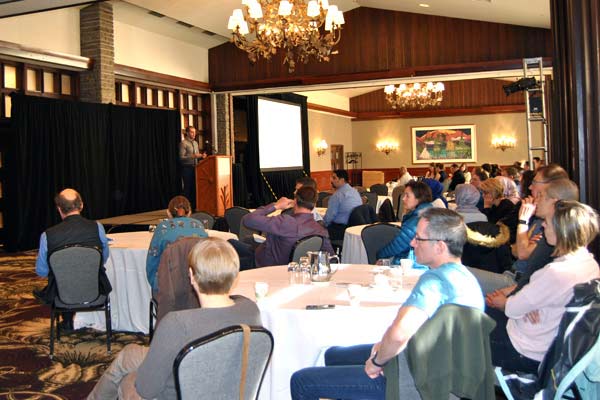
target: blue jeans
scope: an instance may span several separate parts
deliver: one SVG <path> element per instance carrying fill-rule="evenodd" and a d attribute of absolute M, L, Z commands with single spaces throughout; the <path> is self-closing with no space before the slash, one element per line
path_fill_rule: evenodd
<path fill-rule="evenodd" d="M 316 400 L 320 398 L 341 399 L 372 399 L 381 400 L 385 399 L 385 391 L 386 379 L 382 376 L 372 379 L 368 377 L 364 371 L 364 363 L 370 355 L 372 344 L 347 347 L 333 347 L 326 351 L 325 358 L 326 367 L 318 367 L 306 368 L 294 373 L 291 379 L 291 392 L 293 400 Z"/>

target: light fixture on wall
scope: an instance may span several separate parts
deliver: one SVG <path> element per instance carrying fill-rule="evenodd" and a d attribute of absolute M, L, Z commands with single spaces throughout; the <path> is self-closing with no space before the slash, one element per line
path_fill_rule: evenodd
<path fill-rule="evenodd" d="M 383 142 L 379 142 L 375 145 L 377 150 L 386 154 L 386 157 L 391 152 L 397 150 L 399 144 L 387 141 L 381 141 Z"/>
<path fill-rule="evenodd" d="M 337 54 L 337 50 L 332 50 L 341 38 L 341 25 L 345 24 L 343 13 L 334 5 L 329 5 L 329 0 L 311 0 L 307 3 L 303 0 L 242 0 L 245 12 L 240 9 L 235 9 L 229 19 L 228 28 L 232 30 L 232 36 L 231 41 L 239 48 L 247 52 L 249 58 L 252 63 L 256 62 L 260 56 L 268 60 L 280 49 L 284 51 L 285 57 L 283 63 L 287 63 L 290 74 L 295 70 L 296 62 L 301 62 L 305 64 L 312 58 L 320 62 L 330 60 L 330 55 Z"/>
<path fill-rule="evenodd" d="M 416 82 L 412 84 L 401 83 L 397 88 L 395 85 L 387 85 L 384 89 L 386 99 L 391 105 L 393 109 L 400 108 L 422 108 L 440 105 L 443 99 L 443 92 L 445 89 L 443 82 L 432 82 L 422 83 Z"/>
<path fill-rule="evenodd" d="M 514 137 L 504 136 L 500 136 L 498 137 L 494 137 L 492 140 L 492 146 L 497 149 L 504 151 L 508 148 L 514 148 L 516 145 L 516 140 Z"/>
<path fill-rule="evenodd" d="M 319 142 L 315 145 L 316 152 L 319 157 L 325 154 L 326 150 L 327 150 L 328 146 L 325 140 L 324 139 Z"/>

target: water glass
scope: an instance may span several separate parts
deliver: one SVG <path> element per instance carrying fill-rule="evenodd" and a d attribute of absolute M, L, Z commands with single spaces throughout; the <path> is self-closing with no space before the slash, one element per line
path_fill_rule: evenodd
<path fill-rule="evenodd" d="M 266 297 L 267 294 L 269 289 L 269 286 L 267 282 L 255 282 L 254 289 L 255 287 L 255 293 L 256 299 L 257 301 L 261 300 Z"/>
<path fill-rule="evenodd" d="M 151 233 L 155 232 L 156 228 L 156 225 L 149 225 L 148 230 Z"/>
<path fill-rule="evenodd" d="M 309 284 L 311 283 L 310 270 L 310 257 L 306 256 L 304 256 L 299 258 L 299 262 L 302 278 L 302 283 L 305 284 Z"/>
<path fill-rule="evenodd" d="M 400 265 L 402 270 L 402 274 L 405 275 L 413 268 L 414 262 L 412 259 L 401 259 L 400 261 Z"/>
<path fill-rule="evenodd" d="M 302 284 L 303 282 L 302 272 L 299 264 L 295 262 L 290 262 L 288 265 L 288 272 L 289 284 L 292 285 L 298 284 Z"/>
<path fill-rule="evenodd" d="M 203 219 L 202 222 L 205 230 L 208 230 L 209 228 L 209 220 L 207 219 Z"/>
<path fill-rule="evenodd" d="M 357 284 L 350 284 L 347 286 L 347 290 L 349 298 L 350 306 L 355 307 L 356 307 L 360 305 L 360 297 L 363 289 L 361 285 Z"/>
<path fill-rule="evenodd" d="M 384 267 L 390 267 L 391 263 L 390 259 L 378 259 L 376 263 L 376 265 Z"/>

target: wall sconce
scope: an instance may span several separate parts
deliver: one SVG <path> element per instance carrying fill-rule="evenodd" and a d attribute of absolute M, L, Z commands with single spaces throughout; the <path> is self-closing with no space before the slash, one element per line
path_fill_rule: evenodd
<path fill-rule="evenodd" d="M 398 144 L 396 143 L 384 141 L 385 142 L 380 142 L 376 144 L 376 148 L 377 150 L 386 154 L 386 157 L 391 152 L 398 149 Z"/>
<path fill-rule="evenodd" d="M 508 148 L 514 148 L 516 145 L 516 139 L 513 137 L 503 136 L 499 136 L 501 137 L 496 137 L 492 139 L 492 146 L 497 149 L 502 149 L 500 150 L 504 151 Z"/>
<path fill-rule="evenodd" d="M 324 139 L 319 142 L 318 142 L 316 146 L 315 145 L 316 152 L 319 157 L 326 153 L 328 146 L 325 140 Z"/>

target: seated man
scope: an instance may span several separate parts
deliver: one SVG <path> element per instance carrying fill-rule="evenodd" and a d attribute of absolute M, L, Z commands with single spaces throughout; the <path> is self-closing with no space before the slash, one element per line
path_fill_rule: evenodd
<path fill-rule="evenodd" d="M 309 186 L 313 188 L 317 191 L 317 195 L 318 193 L 317 184 L 316 182 L 312 177 L 308 176 L 304 176 L 297 179 L 295 185 L 295 190 L 294 195 L 301 187 L 305 186 Z M 323 221 L 323 218 L 316 209 L 317 208 L 313 208 L 312 211 L 313 216 L 315 221 L 319 222 Z"/>
<path fill-rule="evenodd" d="M 243 223 L 246 227 L 260 231 L 266 234 L 266 240 L 257 247 L 254 251 L 255 266 L 259 267 L 275 265 L 282 265 L 288 263 L 294 245 L 298 240 L 311 235 L 317 235 L 323 238 L 321 250 L 333 253 L 327 230 L 314 220 L 312 212 L 317 200 L 317 193 L 315 189 L 309 186 L 305 186 L 296 191 L 295 201 L 283 197 L 276 202 L 259 208 L 242 219 Z M 240 254 L 240 258 L 247 259 L 248 254 L 252 251 L 252 247 L 238 241 L 229 240 Z M 275 216 L 268 216 L 276 210 L 285 209 L 294 206 L 294 214 L 290 215 L 282 214 Z"/>
<path fill-rule="evenodd" d="M 189 275 L 191 284 L 201 304 L 201 308 L 172 312 L 166 315 L 158 326 L 150 347 L 130 343 L 120 352 L 104 373 L 87 399 L 177 399 L 174 383 L 173 364 L 178 353 L 187 343 L 226 327 L 238 324 L 261 325 L 260 315 L 255 303 L 242 296 L 230 296 L 229 292 L 239 272 L 239 259 L 233 248 L 226 242 L 217 238 L 209 238 L 195 245 L 189 256 Z"/>
<path fill-rule="evenodd" d="M 324 219 L 325 224 L 328 229 L 331 240 L 343 240 L 345 230 L 351 213 L 354 208 L 362 205 L 362 201 L 358 192 L 347 183 L 348 179 L 348 175 L 347 171 L 341 169 L 332 172 L 331 183 L 336 192 L 329 198 L 328 207 Z"/>
<path fill-rule="evenodd" d="M 402 352 L 410 339 L 429 318 L 444 304 L 455 304 L 475 308 L 483 311 L 484 303 L 482 294 L 476 280 L 460 262 L 462 249 L 466 239 L 466 229 L 462 217 L 449 209 L 428 208 L 422 212 L 412 244 L 414 248 L 418 263 L 430 266 L 430 270 L 422 275 L 406 301 L 399 310 L 397 316 L 385 333 L 381 341 L 373 346 L 367 345 L 357 346 L 341 350 L 332 347 L 325 355 L 334 366 L 306 368 L 297 372 L 292 376 L 291 385 L 292 398 L 296 400 L 327 398 L 360 399 L 384 399 L 386 380 L 382 373 L 384 365 L 391 359 Z M 345 365 L 341 365 L 337 359 L 345 359 Z"/>
<path fill-rule="evenodd" d="M 157 225 L 150 243 L 146 260 L 146 270 L 148 281 L 154 293 L 158 292 L 158 283 L 156 278 L 161 256 L 163 252 L 169 244 L 183 237 L 197 237 L 204 238 L 208 236 L 201 221 L 189 217 L 192 211 L 191 204 L 187 198 L 183 196 L 176 196 L 170 200 L 167 211 L 168 219 L 164 220 Z"/>
<path fill-rule="evenodd" d="M 57 289 L 53 274 L 48 265 L 48 257 L 54 251 L 66 245 L 74 245 L 95 246 L 102 250 L 103 264 L 108 258 L 109 254 L 108 241 L 103 227 L 100 223 L 82 218 L 83 202 L 79 193 L 72 189 L 64 189 L 55 197 L 54 201 L 61 218 L 62 222 L 46 230 L 40 237 L 39 251 L 36 263 L 36 274 L 42 277 L 48 277 L 48 284 L 43 290 L 34 290 L 34 295 L 47 304 L 52 304 L 57 294 Z M 104 267 L 101 267 L 99 275 L 100 283 L 100 294 L 107 295 L 111 292 L 112 288 L 105 271 Z M 62 313 L 63 321 L 62 328 L 66 330 L 73 330 L 73 313 Z"/>

